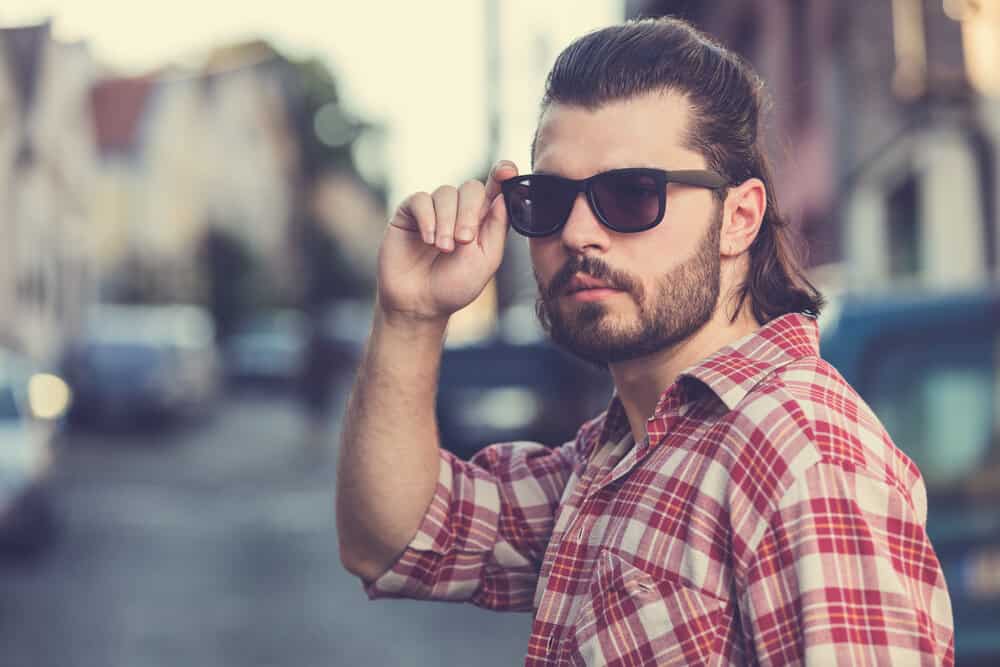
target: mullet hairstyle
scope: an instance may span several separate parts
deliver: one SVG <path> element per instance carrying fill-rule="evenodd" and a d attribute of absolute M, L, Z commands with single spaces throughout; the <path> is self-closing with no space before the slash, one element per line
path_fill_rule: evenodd
<path fill-rule="evenodd" d="M 826 300 L 806 276 L 800 256 L 802 241 L 779 212 L 770 166 L 764 151 L 761 117 L 768 100 L 762 80 L 745 60 L 681 19 L 666 17 L 636 20 L 591 32 L 573 42 L 559 55 L 547 77 L 541 108 L 542 115 L 553 104 L 595 109 L 611 102 L 624 101 L 650 93 L 675 92 L 684 95 L 692 106 L 691 124 L 683 140 L 685 147 L 704 155 L 709 167 L 724 176 L 732 186 L 751 178 L 760 178 L 766 188 L 766 211 L 758 234 L 751 246 L 748 275 L 737 291 L 739 298 L 732 322 L 749 297 L 754 317 L 763 324 L 780 315 L 797 312 L 817 317 Z M 723 202 L 728 189 L 715 190 L 716 199 Z M 531 148 L 532 164 L 535 156 L 535 140 Z"/>

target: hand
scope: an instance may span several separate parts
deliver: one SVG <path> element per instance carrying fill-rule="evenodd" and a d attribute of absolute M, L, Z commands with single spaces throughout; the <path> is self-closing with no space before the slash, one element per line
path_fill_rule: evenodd
<path fill-rule="evenodd" d="M 501 263 L 508 223 L 506 209 L 500 191 L 500 182 L 518 175 L 517 166 L 504 160 L 493 167 L 486 184 L 471 179 L 459 188 L 441 186 L 432 193 L 418 192 L 406 198 L 390 220 L 381 245 L 378 262 L 378 302 L 385 314 L 429 321 L 446 321 L 451 314 L 472 302 L 482 291 Z"/>

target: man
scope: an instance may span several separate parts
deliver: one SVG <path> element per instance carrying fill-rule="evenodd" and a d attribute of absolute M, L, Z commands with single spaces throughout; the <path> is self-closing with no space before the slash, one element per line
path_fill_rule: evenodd
<path fill-rule="evenodd" d="M 510 162 L 497 163 L 485 185 L 474 181 L 408 197 L 390 221 L 380 252 L 378 298 L 371 338 L 346 417 L 338 478 L 338 526 L 344 566 L 365 580 L 370 597 L 394 596 L 470 602 L 491 609 L 535 611 L 526 659 L 529 665 L 744 664 L 889 665 L 953 663 L 952 611 L 940 566 L 924 531 L 927 498 L 917 468 L 896 448 L 872 412 L 818 352 L 816 315 L 823 303 L 793 256 L 790 231 L 779 215 L 759 132 L 761 82 L 741 60 L 679 20 L 661 19 L 628 23 L 586 35 L 562 52 L 550 73 L 532 153 L 534 175 L 520 176 Z M 581 427 L 575 439 L 552 450 L 530 443 L 497 444 L 465 463 L 440 448 L 433 414 L 436 378 L 447 317 L 477 296 L 499 265 L 508 225 L 528 236 L 539 292 L 539 315 L 555 341 L 592 362 L 607 364 L 616 389 L 607 411 Z"/>

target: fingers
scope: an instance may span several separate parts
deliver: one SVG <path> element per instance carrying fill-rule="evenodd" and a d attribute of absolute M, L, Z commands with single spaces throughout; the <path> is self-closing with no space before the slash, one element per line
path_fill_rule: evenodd
<path fill-rule="evenodd" d="M 518 175 L 518 169 L 514 163 L 506 160 L 502 160 L 495 164 L 486 182 L 486 207 L 490 206 L 495 198 L 500 194 L 500 183 L 503 181 Z"/>
<path fill-rule="evenodd" d="M 469 243 L 476 239 L 479 233 L 480 221 L 480 213 L 482 209 L 485 193 L 484 185 L 480 182 L 475 180 L 470 180 L 461 186 L 458 192 L 458 210 L 455 229 L 455 240 L 460 243 Z"/>
<path fill-rule="evenodd" d="M 466 181 L 460 188 L 441 186 L 432 193 L 420 192 L 413 194 L 404 201 L 399 210 L 400 215 L 394 220 L 393 225 L 412 231 L 418 231 L 424 243 L 435 246 L 441 252 L 449 253 L 455 249 L 455 243 L 467 244 L 473 242 L 480 234 L 480 227 L 487 219 L 487 213 L 493 210 L 504 211 L 502 205 L 498 208 L 493 206 L 501 190 L 499 183 L 518 174 L 517 167 L 510 161 L 499 161 L 492 170 L 485 185 L 475 180 Z"/>
<path fill-rule="evenodd" d="M 394 226 L 411 231 L 418 231 L 424 242 L 428 244 L 434 243 L 436 225 L 434 204 L 431 196 L 425 192 L 417 192 L 406 198 L 399 207 L 398 212 L 390 223 Z"/>
<path fill-rule="evenodd" d="M 432 193 L 432 198 L 434 206 L 435 221 L 435 232 L 433 242 L 440 251 L 449 252 L 454 249 L 454 236 L 458 205 L 458 190 L 451 186 L 441 186 Z"/>

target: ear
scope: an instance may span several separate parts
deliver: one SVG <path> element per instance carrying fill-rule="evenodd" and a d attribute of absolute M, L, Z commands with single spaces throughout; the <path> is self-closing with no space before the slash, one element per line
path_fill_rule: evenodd
<path fill-rule="evenodd" d="M 738 185 L 729 189 L 724 206 L 723 224 L 720 234 L 720 253 L 723 258 L 737 257 L 748 250 L 758 234 L 767 207 L 767 195 L 764 183 L 759 178 L 751 178 Z"/>

